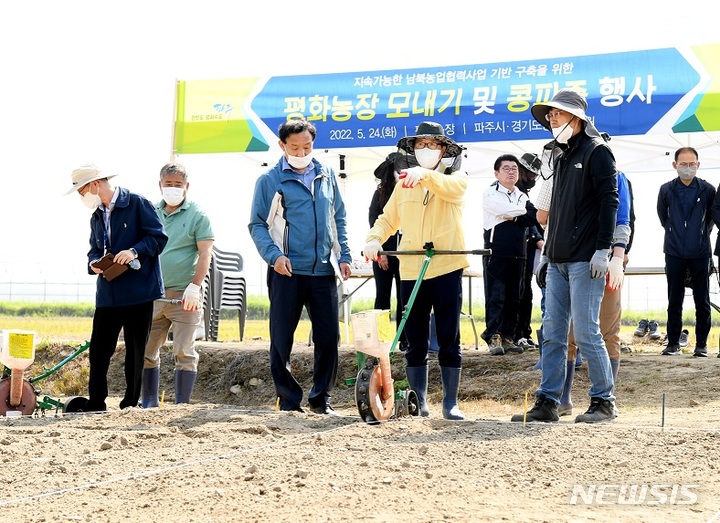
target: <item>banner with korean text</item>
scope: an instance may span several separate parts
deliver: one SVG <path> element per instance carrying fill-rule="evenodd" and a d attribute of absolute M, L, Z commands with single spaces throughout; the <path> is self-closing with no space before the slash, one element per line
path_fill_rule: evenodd
<path fill-rule="evenodd" d="M 588 98 L 588 113 L 598 129 L 613 136 L 720 131 L 720 44 L 705 44 L 685 49 L 671 48 L 500 63 L 309 75 L 211 80 L 186 80 L 178 82 L 174 145 L 175 154 L 267 151 L 279 125 L 288 119 L 305 117 L 318 127 L 315 149 L 394 146 L 401 137 L 413 135 L 419 122 L 430 120 L 443 124 L 447 134 L 459 143 L 545 139 L 548 132 L 533 119 L 529 108 L 535 103 L 547 101 L 561 88 L 570 87 L 583 93 Z"/>

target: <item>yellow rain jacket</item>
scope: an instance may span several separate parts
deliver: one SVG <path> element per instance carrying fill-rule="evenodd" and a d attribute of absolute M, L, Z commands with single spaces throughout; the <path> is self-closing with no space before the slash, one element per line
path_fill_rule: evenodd
<path fill-rule="evenodd" d="M 423 250 L 426 243 L 432 242 L 434 250 L 466 250 L 462 221 L 464 198 L 468 183 L 467 174 L 459 170 L 449 174 L 417 167 L 424 170 L 424 176 L 414 188 L 403 188 L 399 181 L 390 198 L 368 234 L 366 242 L 376 239 L 382 244 L 399 229 L 402 234 L 398 251 Z M 434 278 L 469 266 L 467 255 L 433 255 L 423 279 Z M 402 280 L 417 280 L 424 260 L 423 255 L 400 255 L 400 274 Z"/>

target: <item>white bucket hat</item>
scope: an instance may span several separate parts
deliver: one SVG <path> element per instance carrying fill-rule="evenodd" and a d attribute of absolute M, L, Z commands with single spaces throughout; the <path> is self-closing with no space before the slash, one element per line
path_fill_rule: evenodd
<path fill-rule="evenodd" d="M 568 88 L 563 88 L 556 93 L 550 101 L 536 104 L 532 106 L 531 113 L 536 120 L 547 129 L 551 130 L 550 122 L 545 119 L 551 108 L 559 109 L 567 112 L 577 117 L 585 122 L 584 129 L 587 136 L 600 138 L 600 134 L 591 121 L 587 118 L 586 112 L 588 105 L 586 99 L 576 91 Z"/>
<path fill-rule="evenodd" d="M 117 176 L 116 174 L 108 175 L 101 172 L 99 168 L 92 164 L 88 164 L 79 167 L 72 171 L 71 177 L 72 179 L 72 187 L 65 193 L 66 195 L 78 190 L 85 185 L 93 181 L 101 179 L 110 178 Z"/>

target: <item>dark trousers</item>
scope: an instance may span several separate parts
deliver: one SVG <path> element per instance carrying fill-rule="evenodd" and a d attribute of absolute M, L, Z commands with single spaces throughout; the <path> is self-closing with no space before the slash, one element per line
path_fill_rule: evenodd
<path fill-rule="evenodd" d="M 692 288 L 696 319 L 695 330 L 696 346 L 705 346 L 711 327 L 711 308 L 709 294 L 710 258 L 689 259 L 681 258 L 665 254 L 665 268 L 668 290 L 667 327 L 668 344 L 677 344 L 682 330 L 682 311 L 685 294 L 685 281 L 686 271 L 690 271 L 692 278 Z"/>
<path fill-rule="evenodd" d="M 393 282 L 395 283 L 396 295 L 396 307 L 395 314 L 397 327 L 399 327 L 404 309 L 401 288 L 401 284 L 399 268 L 399 259 L 395 256 L 388 256 L 388 269 L 382 269 L 377 262 L 373 262 L 372 266 L 376 288 L 376 295 L 373 308 L 383 310 L 390 310 L 391 304 L 391 298 Z M 401 343 L 406 342 L 406 337 L 403 332 L 400 339 Z"/>
<path fill-rule="evenodd" d="M 533 253 L 528 248 L 528 258 L 526 259 L 523 276 L 521 281 L 520 298 L 518 309 L 518 323 L 516 328 L 514 341 L 524 338 L 530 338 L 532 335 L 532 325 L 531 327 L 533 304 L 533 298 L 532 285 L 535 248 L 532 248 Z"/>
<path fill-rule="evenodd" d="M 330 394 L 336 381 L 338 365 L 339 322 L 337 289 L 334 275 L 318 276 L 294 275 L 290 277 L 277 274 L 270 266 L 268 277 L 270 304 L 270 368 L 281 410 L 294 410 L 300 407 L 303 395 L 302 388 L 291 372 L 290 358 L 294 340 L 294 334 L 300 319 L 303 307 L 307 307 L 311 323 L 314 350 L 313 385 L 308 395 L 308 401 L 311 406 L 321 406 L 329 402 Z"/>
<path fill-rule="evenodd" d="M 460 368 L 462 363 L 460 347 L 460 330 L 459 325 L 462 302 L 462 270 L 457 270 L 450 273 L 422 281 L 409 313 L 405 326 L 405 331 L 409 345 L 405 353 L 407 367 L 425 366 L 428 362 L 428 343 L 430 331 L 430 312 L 434 310 L 438 344 L 438 362 L 441 367 Z M 403 303 L 408 304 L 411 294 L 416 282 L 411 280 L 402 280 Z"/>
<path fill-rule="evenodd" d="M 124 332 L 125 350 L 125 360 L 124 367 L 126 386 L 125 394 L 120 404 L 121 409 L 138 405 L 141 391 L 144 354 L 152 323 L 153 301 L 135 305 L 119 307 L 101 307 L 95 309 L 89 352 L 90 373 L 89 378 L 89 397 L 86 411 L 102 411 L 107 409 L 105 401 L 108 395 L 108 384 L 107 375 L 111 359 L 116 349 L 121 328 Z"/>
<path fill-rule="evenodd" d="M 483 258 L 485 303 L 485 312 L 486 330 L 482 333 L 482 337 L 487 343 L 494 334 L 499 334 L 503 337 L 513 339 L 518 323 L 518 315 L 520 299 L 520 287 L 524 274 L 525 260 L 521 258 L 490 256 Z"/>

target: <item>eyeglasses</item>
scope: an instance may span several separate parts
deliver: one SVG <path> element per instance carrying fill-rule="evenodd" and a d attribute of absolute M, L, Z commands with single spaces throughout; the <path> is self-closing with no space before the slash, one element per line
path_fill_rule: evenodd
<path fill-rule="evenodd" d="M 427 148 L 431 150 L 437 150 L 441 148 L 442 144 L 438 142 L 434 141 L 422 142 L 416 141 L 414 144 L 414 149 L 417 150 L 425 148 Z"/>
<path fill-rule="evenodd" d="M 552 111 L 548 112 L 545 116 L 545 118 L 548 122 L 552 120 L 553 119 L 559 119 L 562 115 L 566 113 L 565 111 L 558 110 L 556 111 Z"/>
<path fill-rule="evenodd" d="M 504 166 L 500 168 L 500 170 L 506 173 L 511 173 L 515 172 L 515 173 L 519 172 L 518 168 L 515 166 Z"/>
<path fill-rule="evenodd" d="M 689 167 L 690 168 L 695 169 L 700 165 L 696 162 L 689 162 L 691 163 L 684 162 L 679 162 L 681 163 L 677 163 L 678 167 L 684 169 Z"/>

